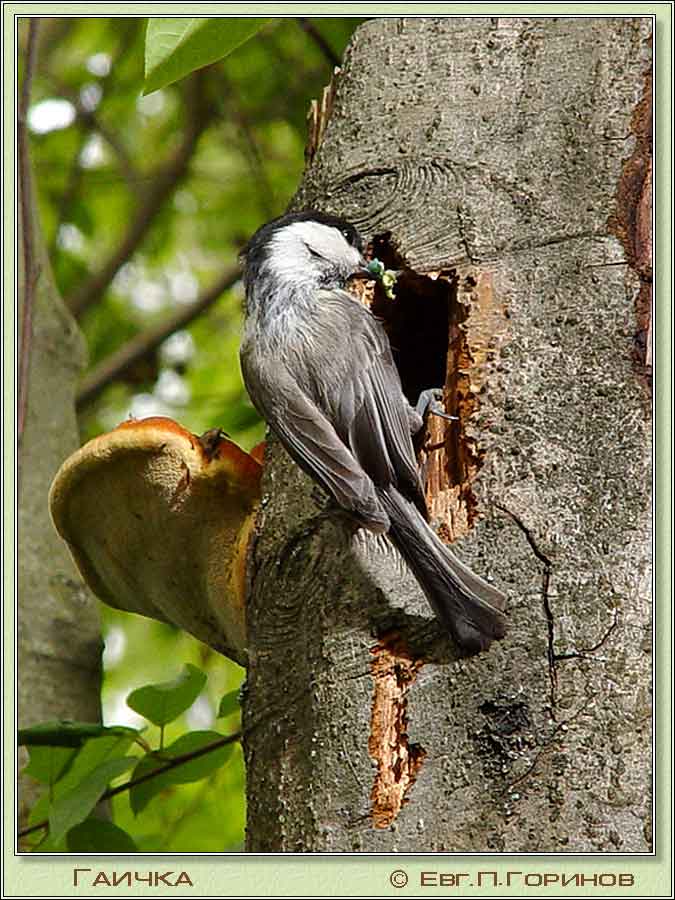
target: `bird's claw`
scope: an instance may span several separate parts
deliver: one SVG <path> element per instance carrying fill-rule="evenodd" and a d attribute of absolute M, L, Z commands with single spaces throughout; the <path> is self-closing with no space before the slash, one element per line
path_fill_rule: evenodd
<path fill-rule="evenodd" d="M 415 410 L 423 419 L 427 414 L 432 414 L 450 421 L 457 421 L 458 417 L 449 414 L 445 412 L 441 403 L 443 396 L 443 388 L 430 388 L 421 392 L 418 398 Z"/>

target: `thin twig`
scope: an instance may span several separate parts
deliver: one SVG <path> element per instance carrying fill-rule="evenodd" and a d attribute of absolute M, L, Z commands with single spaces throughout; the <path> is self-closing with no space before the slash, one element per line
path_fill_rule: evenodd
<path fill-rule="evenodd" d="M 314 42 L 323 54 L 332 67 L 339 66 L 341 62 L 340 57 L 336 54 L 322 35 L 308 18 L 299 17 L 296 20 L 302 29 Z"/>
<path fill-rule="evenodd" d="M 240 276 L 240 269 L 236 266 L 232 266 L 225 270 L 213 285 L 206 290 L 190 305 L 179 310 L 164 321 L 138 334 L 119 349 L 105 359 L 88 374 L 81 384 L 76 397 L 76 408 L 80 410 L 96 398 L 104 388 L 119 378 L 139 361 L 152 353 L 173 333 L 186 326 L 212 305 L 223 293 L 234 285 Z"/>
<path fill-rule="evenodd" d="M 267 218 L 272 218 L 274 206 L 274 191 L 264 166 L 261 152 L 256 140 L 252 125 L 242 107 L 237 103 L 228 104 L 229 113 L 236 123 L 242 139 L 243 152 L 247 160 L 253 181 L 258 188 L 257 192 L 262 213 Z M 236 97 L 237 93 L 229 82 L 225 74 L 221 72 L 221 83 L 223 87 L 222 97 Z"/>
<path fill-rule="evenodd" d="M 200 137 L 211 122 L 215 114 L 213 104 L 205 103 L 202 95 L 204 70 L 200 70 L 192 79 L 185 105 L 188 115 L 182 142 L 172 157 L 155 176 L 126 233 L 114 251 L 102 265 L 65 300 L 73 314 L 80 315 L 102 296 L 123 264 L 128 261 L 144 239 L 153 222 L 186 173 Z"/>
<path fill-rule="evenodd" d="M 50 58 L 54 50 L 59 47 L 67 44 L 78 21 L 76 18 L 66 18 L 48 17 L 41 20 L 40 27 L 40 63 Z"/>
<path fill-rule="evenodd" d="M 240 730 L 208 744 L 196 750 L 185 753 L 167 760 L 165 765 L 152 770 L 136 778 L 131 779 L 118 786 L 106 790 L 100 798 L 100 802 L 104 802 L 118 794 L 136 787 L 185 763 L 194 760 L 234 742 L 239 741 L 242 737 L 242 731 Z M 18 832 L 18 837 L 23 837 L 38 830 L 48 828 L 49 820 L 45 819 L 34 825 L 24 828 Z"/>
<path fill-rule="evenodd" d="M 33 188 L 31 175 L 27 119 L 33 75 L 35 68 L 39 19 L 34 17 L 29 20 L 26 64 L 19 102 L 17 127 L 18 165 L 23 257 L 23 295 L 21 325 L 21 338 L 18 385 L 18 441 L 20 446 L 24 430 L 27 410 L 29 374 L 32 340 L 32 324 L 34 300 L 39 273 L 36 255 L 34 227 Z"/>

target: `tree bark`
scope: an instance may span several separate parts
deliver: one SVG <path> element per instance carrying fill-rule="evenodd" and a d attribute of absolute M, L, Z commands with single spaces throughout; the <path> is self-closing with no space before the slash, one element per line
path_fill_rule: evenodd
<path fill-rule="evenodd" d="M 635 346 L 646 327 L 634 308 L 644 287 L 631 250 L 650 144 L 639 140 L 649 113 L 650 19 L 390 19 L 369 21 L 357 31 L 339 75 L 331 119 L 293 205 L 343 214 L 408 274 L 394 303 L 383 310 L 407 392 L 445 382 L 449 411 L 460 415 L 459 425 L 435 424 L 424 459 L 432 514 L 465 562 L 508 592 L 510 628 L 507 638 L 476 658 L 463 658 L 441 634 L 416 583 L 392 549 L 337 520 L 315 517 L 323 498 L 273 440 L 267 450 L 256 542 L 250 556 L 249 669 L 245 715 L 250 851 L 648 851 L 651 839 L 650 413 L 643 368 L 635 364 Z M 638 172 L 628 196 L 626 170 Z"/>
<path fill-rule="evenodd" d="M 41 235 L 36 210 L 31 208 L 34 297 L 30 334 L 25 349 L 29 354 L 26 413 L 19 449 L 18 534 L 20 550 L 18 564 L 18 716 L 20 729 L 39 722 L 60 719 L 94 722 L 101 720 L 100 695 L 102 642 L 97 601 L 85 587 L 51 521 L 47 502 L 49 487 L 59 465 L 80 445 L 74 408 L 75 387 L 84 363 L 84 342 L 71 316 L 66 310 L 54 284 Z M 32 780 L 20 780 L 19 817 L 21 823 L 42 787 Z M 26 298 L 26 274 L 22 265 L 19 282 L 19 297 L 22 305 Z M 23 262 L 24 222 L 19 227 L 19 261 Z M 27 759 L 22 751 L 20 764 Z"/>

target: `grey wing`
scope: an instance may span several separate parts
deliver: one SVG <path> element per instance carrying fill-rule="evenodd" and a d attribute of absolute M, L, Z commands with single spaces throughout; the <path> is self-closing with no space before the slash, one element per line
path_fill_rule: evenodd
<path fill-rule="evenodd" d="M 347 384 L 342 387 L 338 412 L 338 430 L 345 434 L 353 454 L 378 487 L 394 486 L 414 503 L 426 518 L 427 512 L 423 490 L 419 476 L 411 435 L 411 408 L 403 394 L 400 378 L 394 363 L 387 335 L 378 321 L 367 312 L 350 335 L 351 352 L 356 354 L 356 363 Z"/>
<path fill-rule="evenodd" d="M 330 493 L 341 507 L 355 515 L 364 526 L 375 532 L 387 532 L 390 520 L 379 499 L 373 482 L 340 437 L 324 412 L 299 386 L 291 374 L 277 365 L 268 373 L 265 363 L 258 365 L 249 357 L 242 356 L 242 368 L 248 391 L 255 405 L 296 463 Z"/>

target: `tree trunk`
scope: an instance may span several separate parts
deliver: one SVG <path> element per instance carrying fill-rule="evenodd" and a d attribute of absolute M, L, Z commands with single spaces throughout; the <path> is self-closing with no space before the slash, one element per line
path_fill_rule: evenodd
<path fill-rule="evenodd" d="M 371 20 L 358 30 L 348 51 L 324 137 L 294 204 L 343 214 L 374 242 L 377 255 L 409 269 L 395 301 L 376 311 L 385 319 L 409 396 L 445 382 L 449 410 L 461 417 L 457 426 L 433 422 L 424 461 L 432 515 L 468 565 L 508 592 L 509 634 L 486 653 L 465 659 L 440 632 L 416 583 L 392 549 L 337 520 L 313 519 L 323 498 L 274 441 L 268 447 L 256 544 L 250 556 L 249 669 L 246 707 L 249 851 L 646 851 L 650 848 L 651 648 L 650 607 L 650 414 L 643 353 L 649 318 L 635 306 L 649 289 L 650 267 L 640 266 L 639 210 L 649 162 L 650 19 L 397 19 Z"/>
<path fill-rule="evenodd" d="M 74 409 L 75 386 L 84 362 L 84 342 L 71 316 L 66 310 L 54 285 L 36 214 L 33 207 L 32 274 L 34 285 L 25 425 L 19 448 L 18 532 L 20 549 L 18 570 L 18 708 L 19 728 L 45 721 L 60 719 L 100 722 L 101 641 L 98 603 L 85 587 L 62 540 L 58 537 L 49 515 L 47 500 L 50 484 L 61 462 L 80 445 Z M 42 787 L 30 780 L 20 782 L 19 818 L 22 822 Z M 26 273 L 23 267 L 24 228 L 22 223 L 18 258 L 21 264 L 19 294 L 22 309 L 26 299 Z"/>

